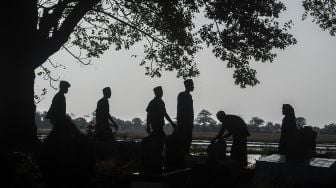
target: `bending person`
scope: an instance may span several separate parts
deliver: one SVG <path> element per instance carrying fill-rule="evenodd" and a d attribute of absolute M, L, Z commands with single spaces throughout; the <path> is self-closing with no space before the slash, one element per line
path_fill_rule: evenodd
<path fill-rule="evenodd" d="M 235 160 L 239 165 L 243 167 L 247 166 L 247 137 L 250 136 L 249 132 L 247 128 L 246 124 L 243 119 L 238 116 L 234 115 L 227 114 L 226 115 L 224 111 L 219 111 L 216 115 L 218 119 L 222 124 L 222 125 L 221 129 L 217 135 L 212 141 L 213 142 L 217 140 L 218 139 L 227 138 L 231 136 L 232 136 L 232 144 L 230 154 L 230 158 Z M 226 130 L 227 132 L 228 133 L 224 134 Z"/>

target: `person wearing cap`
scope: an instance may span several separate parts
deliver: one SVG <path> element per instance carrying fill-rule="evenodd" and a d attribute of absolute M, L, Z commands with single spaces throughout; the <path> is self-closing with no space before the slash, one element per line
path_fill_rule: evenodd
<path fill-rule="evenodd" d="M 164 101 L 162 100 L 163 92 L 162 88 L 163 87 L 159 86 L 153 89 L 155 95 L 154 99 L 151 100 L 146 109 L 147 115 L 147 130 L 146 128 L 147 133 L 151 133 L 151 129 L 154 132 L 159 132 L 163 131 L 163 127 L 165 124 L 164 118 L 166 118 L 171 125 L 172 125 L 174 129 L 176 127 L 175 123 L 171 120 L 170 116 L 167 114 Z"/>
<path fill-rule="evenodd" d="M 114 136 L 113 136 L 110 122 L 112 122 L 112 126 L 114 126 L 117 130 L 118 128 L 118 126 L 113 119 L 109 112 L 109 104 L 108 100 L 111 96 L 111 91 L 110 87 L 106 87 L 102 90 L 103 92 L 103 98 L 100 99 L 97 104 L 96 113 L 96 136 L 102 140 L 114 140 Z"/>
<path fill-rule="evenodd" d="M 50 108 L 47 113 L 46 118 L 49 119 L 52 124 L 58 124 L 62 122 L 66 116 L 66 100 L 65 95 L 68 91 L 68 88 L 71 86 L 69 82 L 61 80 L 59 86 L 59 91 L 54 97 L 51 104 Z"/>
<path fill-rule="evenodd" d="M 227 114 L 223 111 L 219 111 L 216 115 L 218 120 L 222 123 L 222 126 L 219 132 L 215 138 L 210 142 L 214 143 L 217 139 L 218 140 L 232 136 L 232 144 L 230 152 L 230 158 L 235 160 L 242 167 L 248 166 L 247 165 L 247 137 L 250 136 L 247 126 L 243 119 L 238 116 L 229 114 Z M 228 132 L 224 135 L 225 131 L 227 131 Z"/>
<path fill-rule="evenodd" d="M 69 82 L 60 80 L 59 91 L 54 97 L 50 108 L 47 114 L 46 118 L 49 118 L 53 126 L 52 130 L 44 140 L 40 148 L 38 164 L 45 181 L 44 182 L 47 187 L 64 187 L 65 184 L 68 187 L 80 187 L 86 183 L 87 183 L 86 178 L 84 181 L 82 177 L 88 177 L 91 175 L 94 163 L 94 156 L 88 138 L 78 129 L 76 125 L 66 113 L 66 101 L 65 94 L 67 93 L 70 86 Z"/>
<path fill-rule="evenodd" d="M 184 81 L 185 91 L 179 93 L 178 97 L 177 108 L 177 116 L 178 132 L 180 133 L 182 141 L 181 145 L 182 145 L 184 152 L 185 155 L 189 153 L 190 145 L 191 147 L 192 137 L 192 132 L 194 120 L 193 100 L 191 94 L 190 94 L 194 89 L 194 84 L 192 80 L 193 79 L 188 79 Z"/>
<path fill-rule="evenodd" d="M 141 144 L 142 148 L 141 167 L 141 173 L 161 174 L 163 169 L 164 160 L 163 155 L 164 145 L 166 137 L 163 127 L 165 124 L 165 117 L 173 127 L 175 129 L 176 126 L 167 113 L 166 110 L 164 101 L 162 100 L 163 92 L 162 87 L 158 86 L 153 89 L 155 96 L 149 103 L 146 109 L 147 115 L 147 126 L 146 130 L 149 135 L 141 140 Z"/>

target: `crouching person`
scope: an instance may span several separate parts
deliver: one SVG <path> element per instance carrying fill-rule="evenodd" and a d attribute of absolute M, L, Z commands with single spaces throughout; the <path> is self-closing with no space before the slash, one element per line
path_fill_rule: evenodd
<path fill-rule="evenodd" d="M 222 123 L 222 125 L 221 129 L 218 134 L 212 141 L 213 142 L 217 141 L 218 140 L 232 136 L 232 144 L 230 154 L 230 158 L 234 160 L 242 167 L 246 167 L 248 163 L 247 162 L 247 137 L 250 136 L 249 132 L 247 128 L 246 124 L 243 119 L 238 116 L 229 114 L 225 114 L 225 112 L 223 111 L 219 111 L 216 115 L 218 120 Z"/>

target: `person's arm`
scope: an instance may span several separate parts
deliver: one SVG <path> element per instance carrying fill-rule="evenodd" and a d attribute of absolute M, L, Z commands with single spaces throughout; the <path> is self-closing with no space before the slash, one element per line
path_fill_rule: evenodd
<path fill-rule="evenodd" d="M 222 138 L 227 138 L 231 136 L 233 134 L 231 132 L 227 132 Z"/>
<path fill-rule="evenodd" d="M 182 119 L 181 116 L 183 106 L 183 102 L 182 95 L 180 92 L 177 98 L 177 114 L 176 116 L 178 124 L 181 120 Z"/>
<path fill-rule="evenodd" d="M 118 126 L 115 122 L 110 114 L 108 114 L 109 119 L 112 123 L 113 125 L 116 129 L 117 130 L 118 130 Z"/>
<path fill-rule="evenodd" d="M 165 117 L 175 130 L 176 127 L 176 124 L 172 121 L 170 117 L 167 113 L 166 111 L 164 117 L 165 115 Z"/>
<path fill-rule="evenodd" d="M 216 136 L 216 137 L 211 140 L 211 142 L 217 141 L 216 140 L 221 138 L 223 135 L 225 131 L 225 129 L 223 125 L 222 125 L 220 130 Z"/>
<path fill-rule="evenodd" d="M 149 113 L 147 113 L 147 121 L 146 126 L 147 124 L 146 131 L 149 135 L 151 128 L 150 130 L 150 125 L 149 121 L 150 117 L 149 118 Z"/>

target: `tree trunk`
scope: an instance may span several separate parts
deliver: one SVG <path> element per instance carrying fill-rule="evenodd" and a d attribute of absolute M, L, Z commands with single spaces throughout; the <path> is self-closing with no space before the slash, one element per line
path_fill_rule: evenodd
<path fill-rule="evenodd" d="M 36 148 L 37 138 L 35 120 L 34 89 L 34 83 L 35 75 L 34 70 L 37 64 L 36 61 L 41 55 L 37 53 L 37 11 L 36 0 L 27 0 L 19 3 L 12 1 L 7 1 L 1 6 L 8 8 L 15 8 L 10 14 L 3 11 L 4 25 L 2 39 L 2 48 L 0 76 L 1 95 L 0 102 L 1 115 L 0 130 L 0 151 L 32 151 Z"/>
<path fill-rule="evenodd" d="M 21 69 L 18 67 L 9 69 L 2 70 L 5 72 L 9 72 L 13 71 L 13 75 L 12 75 L 6 79 L 4 87 L 2 91 L 5 97 L 1 98 L 3 106 L 3 114 L 4 116 L 1 123 L 0 130 L 1 145 L 4 150 L 11 151 L 15 150 L 24 151 L 32 151 L 36 149 L 37 143 L 37 131 L 35 123 L 35 115 L 34 92 L 34 84 L 35 74 L 33 69 Z"/>
<path fill-rule="evenodd" d="M 19 3 L 15 1 L 5 1 L 1 6 L 14 10 L 13 12 L 1 11 L 1 17 L 3 18 L 4 32 L 1 39 L 2 51 L 0 65 L 0 86 L 2 87 L 0 101 L 1 114 L 0 133 L 0 151 L 9 150 L 30 150 L 34 149 L 37 140 L 35 120 L 34 89 L 35 69 L 47 60 L 47 58 L 59 50 L 64 43 L 68 40 L 75 27 L 85 14 L 95 5 L 101 1 L 98 0 L 80 1 L 64 21 L 58 31 L 53 34 L 52 38 L 49 37 L 51 27 L 47 27 L 43 32 L 38 29 L 44 28 L 43 24 L 38 26 L 38 12 L 36 0 L 26 0 Z M 54 20 L 46 20 L 46 23 Z M 48 33 L 45 37 L 44 32 Z"/>

